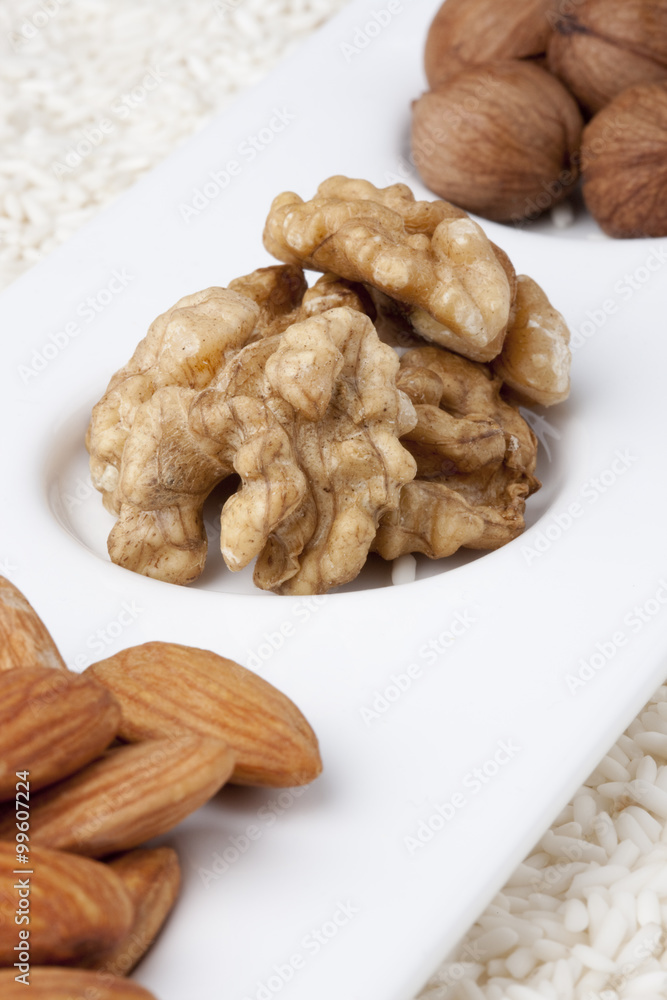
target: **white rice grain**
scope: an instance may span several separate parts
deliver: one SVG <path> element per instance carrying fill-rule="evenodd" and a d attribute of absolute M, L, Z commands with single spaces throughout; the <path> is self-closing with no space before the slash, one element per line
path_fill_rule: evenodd
<path fill-rule="evenodd" d="M 545 851 L 553 857 L 575 861 L 596 862 L 603 865 L 607 860 L 607 856 L 605 851 L 602 847 L 574 837 L 558 835 L 549 830 L 542 839 L 541 844 Z"/>
<path fill-rule="evenodd" d="M 628 824 L 632 823 L 630 830 L 631 837 L 634 833 L 633 839 L 625 839 L 621 841 L 609 860 L 609 864 L 624 867 L 630 870 L 638 859 L 643 851 L 649 851 L 653 845 L 641 828 L 631 817 L 627 817 Z M 623 817 L 621 816 L 617 822 L 617 829 L 620 836 L 621 830 L 619 827 L 620 821 Z M 640 842 L 639 844 L 634 838 L 635 836 Z M 642 841 L 646 841 L 646 846 L 641 842 Z"/>
<path fill-rule="evenodd" d="M 604 866 L 597 866 L 593 865 L 586 871 L 578 873 L 574 878 L 571 886 L 568 892 L 568 896 L 577 896 L 582 889 L 603 886 L 609 886 L 617 880 L 622 879 L 629 875 L 629 870 L 624 866 L 608 864 Z"/>
<path fill-rule="evenodd" d="M 586 968 L 596 971 L 610 973 L 614 972 L 616 968 L 616 962 L 606 955 L 596 950 L 590 946 L 582 944 L 574 945 L 573 954 L 579 959 Z"/>
<path fill-rule="evenodd" d="M 572 996 L 574 988 L 574 980 L 570 963 L 565 958 L 557 961 L 554 971 L 553 982 L 558 995 L 565 1000 L 569 1000 Z"/>
<path fill-rule="evenodd" d="M 601 991 L 606 987 L 608 979 L 608 973 L 596 970 L 588 970 L 579 980 L 575 988 L 575 995 L 578 1000 L 608 1000 L 608 997 L 601 998 Z"/>
<path fill-rule="evenodd" d="M 662 819 L 667 819 L 667 792 L 656 785 L 646 782 L 634 780 L 628 784 L 628 792 L 637 802 L 640 805 Z"/>
<path fill-rule="evenodd" d="M 627 927 L 627 937 L 633 936 L 638 927 L 637 914 L 637 898 L 636 894 L 627 891 L 623 892 L 616 891 L 613 885 L 610 889 L 611 899 L 611 906 L 619 911 L 625 919 Z"/>
<path fill-rule="evenodd" d="M 543 1000 L 544 995 L 537 990 L 531 988 L 520 984 L 514 984 L 507 987 L 505 994 L 508 1000 Z"/>
<path fill-rule="evenodd" d="M 592 831 L 597 810 L 595 800 L 592 794 L 580 794 L 575 797 L 573 801 L 573 808 L 575 820 L 579 823 L 583 836 L 589 836 Z"/>
<path fill-rule="evenodd" d="M 621 764 L 611 756 L 606 755 L 598 765 L 596 770 L 598 771 L 612 782 L 625 782 L 631 779 L 626 767 Z"/>
<path fill-rule="evenodd" d="M 638 780 L 646 781 L 651 783 L 655 783 L 657 776 L 658 768 L 655 758 L 650 756 L 645 756 L 639 760 L 638 759 L 635 775 Z"/>
<path fill-rule="evenodd" d="M 576 933 L 586 930 L 589 924 L 589 912 L 587 906 L 579 899 L 571 899 L 565 904 L 564 911 L 564 926 L 570 931 Z"/>
<path fill-rule="evenodd" d="M 569 957 L 569 948 L 564 944 L 545 938 L 541 938 L 534 943 L 533 950 L 538 959 L 542 961 L 557 961 Z"/>
<path fill-rule="evenodd" d="M 660 922 L 660 903 L 657 895 L 651 888 L 642 889 L 637 898 L 637 920 L 640 926 L 643 927 L 648 924 L 653 924 L 658 925 Z"/>
<path fill-rule="evenodd" d="M 488 931 L 477 938 L 475 942 L 477 954 L 482 955 L 486 961 L 506 954 L 519 943 L 520 938 L 517 932 L 513 928 L 509 927 L 504 928 L 500 927 Z"/>
<path fill-rule="evenodd" d="M 618 834 L 617 836 L 615 825 L 608 812 L 602 810 L 597 816 L 594 825 L 594 829 L 598 842 L 605 850 L 609 857 L 616 848 L 618 844 Z"/>
<path fill-rule="evenodd" d="M 622 997 L 649 997 L 653 995 L 657 997 L 664 997 L 667 993 L 667 971 L 654 971 L 640 975 L 635 978 L 630 980 L 624 987 L 622 993 Z"/>
<path fill-rule="evenodd" d="M 529 947 L 519 947 L 508 956 L 505 963 L 508 972 L 516 979 L 525 979 L 533 970 L 538 962 L 538 957 L 534 949 Z"/>
<path fill-rule="evenodd" d="M 664 827 L 642 807 L 636 806 L 629 806 L 623 811 L 622 815 L 630 816 L 635 819 L 650 840 L 653 844 L 657 843 L 660 839 L 662 831 Z"/>
<path fill-rule="evenodd" d="M 606 915 L 592 941 L 592 948 L 598 953 L 610 958 L 616 954 L 624 940 L 628 930 L 628 922 L 618 908 L 612 907 Z"/>
<path fill-rule="evenodd" d="M 392 562 L 391 573 L 391 580 L 393 585 L 397 586 L 416 581 L 417 567 L 417 563 L 416 559 L 413 555 L 408 553 L 399 557 Z"/>

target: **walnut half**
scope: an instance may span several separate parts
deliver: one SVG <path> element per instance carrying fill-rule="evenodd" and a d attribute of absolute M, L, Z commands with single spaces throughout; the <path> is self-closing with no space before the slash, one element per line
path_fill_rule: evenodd
<path fill-rule="evenodd" d="M 238 351 L 202 391 L 176 384 L 159 388 L 137 410 L 123 450 L 116 493 L 120 516 L 108 540 L 112 561 L 149 576 L 175 583 L 191 583 L 203 570 L 207 544 L 202 515 L 203 503 L 213 487 L 234 471 L 241 477 L 241 487 L 224 505 L 221 516 L 221 550 L 230 570 L 240 569 L 256 557 L 255 582 L 263 589 L 299 594 L 322 593 L 354 578 L 364 564 L 381 516 L 398 505 L 401 486 L 414 477 L 417 464 L 398 439 L 416 423 L 415 408 L 395 384 L 399 363 L 394 352 L 380 342 L 370 318 L 356 310 L 340 306 L 296 323 L 282 333 L 255 340 Z"/>
<path fill-rule="evenodd" d="M 523 532 L 525 499 L 541 485 L 534 475 L 538 440 L 515 408 L 500 397 L 502 383 L 486 365 L 476 364 L 445 350 L 429 346 L 409 351 L 403 356 L 397 384 L 412 398 L 417 414 L 417 425 L 401 439 L 417 460 L 417 478 L 403 487 L 399 507 L 383 517 L 373 548 L 387 560 L 409 552 L 420 552 L 431 558 L 444 558 L 462 548 L 495 549 Z"/>
<path fill-rule="evenodd" d="M 479 225 L 460 210 L 444 201 L 417 202 L 407 186 L 399 184 L 380 190 L 368 182 L 336 176 L 320 184 L 316 196 L 308 203 L 289 191 L 278 196 L 273 202 L 264 231 L 264 245 L 277 259 L 373 286 L 400 304 L 416 331 L 426 338 L 476 360 L 488 361 L 500 352 L 508 325 L 515 289 L 514 271 L 506 255 L 490 242 Z"/>

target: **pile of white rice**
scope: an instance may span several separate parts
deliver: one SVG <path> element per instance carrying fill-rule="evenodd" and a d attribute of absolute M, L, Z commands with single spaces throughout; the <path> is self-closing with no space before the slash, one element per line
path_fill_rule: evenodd
<path fill-rule="evenodd" d="M 66 239 L 101 208 L 159 162 L 221 110 L 239 90 L 259 80 L 301 40 L 344 4 L 344 0 L 127 0 L 2 0 L 0 7 L 0 289 Z"/>
<path fill-rule="evenodd" d="M 623 734 L 462 941 L 420 994 L 420 1000 L 624 1000 L 664 1000 L 667 996 L 667 825 L 667 686 L 663 686 Z"/>
<path fill-rule="evenodd" d="M 53 249 L 220 110 L 241 88 L 260 79 L 288 50 L 347 1 L 338 0 L 113 0 L 4 0 L 0 8 L 0 230 L 0 288 Z M 419 996 L 425 1000 L 661 1000 L 667 997 L 667 957 L 663 957 L 667 908 L 667 687 L 663 687 L 621 738 L 459 946 Z M 396 567 L 398 581 L 411 566 Z"/>

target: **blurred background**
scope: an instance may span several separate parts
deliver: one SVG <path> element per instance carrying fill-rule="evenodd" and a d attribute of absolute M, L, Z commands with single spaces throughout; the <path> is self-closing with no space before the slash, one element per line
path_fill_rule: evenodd
<path fill-rule="evenodd" d="M 0 290 L 53 249 L 222 110 L 241 90 L 258 82 L 348 0 L 122 0 L 3 0 L 0 11 Z"/>

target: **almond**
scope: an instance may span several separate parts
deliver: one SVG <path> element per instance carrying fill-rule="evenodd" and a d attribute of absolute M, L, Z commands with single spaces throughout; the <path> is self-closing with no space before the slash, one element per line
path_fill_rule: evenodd
<path fill-rule="evenodd" d="M 91 678 L 43 667 L 27 667 L 0 673 L 0 800 L 14 798 L 17 780 L 16 771 L 29 771 L 30 791 L 34 791 L 70 775 L 100 755 L 115 737 L 120 719 L 120 707 L 110 692 Z"/>
<path fill-rule="evenodd" d="M 128 935 L 109 951 L 93 960 L 80 963 L 89 968 L 94 968 L 116 976 L 128 975 L 137 964 L 153 942 L 178 897 L 181 875 L 177 853 L 170 847 L 160 847 L 153 849 L 142 849 L 131 851 L 112 860 L 109 865 L 122 881 L 134 905 L 134 920 Z"/>
<path fill-rule="evenodd" d="M 40 666 L 68 670 L 51 636 L 42 621 L 21 592 L 5 578 L 0 576 L 0 672 L 23 666 Z"/>
<path fill-rule="evenodd" d="M 185 730 L 224 739 L 235 752 L 237 760 L 232 779 L 235 784 L 287 787 L 306 784 L 318 777 L 322 767 L 317 738 L 304 716 L 291 700 L 266 681 L 234 662 L 209 651 L 169 643 L 151 642 L 125 650 L 88 668 L 87 673 L 109 688 L 121 705 L 122 713 L 119 735 L 130 742 L 172 736 Z"/>
<path fill-rule="evenodd" d="M 134 914 L 132 902 L 120 878 L 110 867 L 95 861 L 31 845 L 30 862 L 19 875 L 14 870 L 25 867 L 17 863 L 15 845 L 0 843 L 0 965 L 12 965 L 17 959 L 16 947 L 19 943 L 19 929 L 29 929 L 30 965 L 63 963 L 108 950 L 123 938 L 131 927 Z M 29 923 L 15 924 L 16 913 L 23 910 L 22 900 L 29 905 Z M 3 1000 L 7 995 L 0 991 Z"/>
<path fill-rule="evenodd" d="M 234 756 L 230 748 L 219 740 L 183 733 L 172 740 L 156 740 L 110 750 L 73 776 L 39 793 L 31 799 L 30 838 L 31 844 L 97 857 L 129 849 L 169 830 L 213 796 L 226 781 L 233 770 Z M 15 831 L 12 815 L 0 819 L 0 840 L 14 839 Z"/>
<path fill-rule="evenodd" d="M 15 981 L 15 970 L 0 970 L 0 995 L 3 1000 L 24 1000 L 28 997 L 32 1000 L 157 1000 L 153 994 L 137 983 L 127 980 L 76 969 L 39 967 L 30 969 L 28 993 L 24 984 Z"/>

